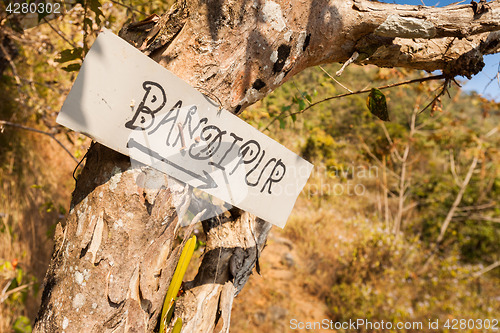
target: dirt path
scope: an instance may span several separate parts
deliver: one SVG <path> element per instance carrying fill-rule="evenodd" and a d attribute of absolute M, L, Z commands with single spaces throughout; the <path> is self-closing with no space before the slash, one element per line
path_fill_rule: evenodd
<path fill-rule="evenodd" d="M 298 269 L 304 266 L 304 262 L 291 242 L 275 233 L 271 233 L 268 239 L 268 244 L 260 259 L 261 275 L 254 273 L 240 295 L 235 299 L 231 321 L 231 333 L 248 332 L 334 332 L 330 330 L 317 330 L 291 329 L 299 322 L 320 322 L 324 319 L 328 319 L 328 310 L 324 302 L 304 290 L 304 281 L 296 276 Z"/>

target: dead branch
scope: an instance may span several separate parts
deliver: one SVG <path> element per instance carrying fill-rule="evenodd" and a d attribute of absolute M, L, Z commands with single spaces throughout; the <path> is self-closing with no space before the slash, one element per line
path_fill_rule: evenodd
<path fill-rule="evenodd" d="M 59 144 L 72 159 L 77 163 L 79 162 L 67 148 L 51 133 L 43 131 L 33 128 L 18 124 L 14 123 L 8 121 L 0 120 L 0 126 L 9 126 L 22 129 L 25 130 L 30 131 L 48 136 Z"/>
<path fill-rule="evenodd" d="M 456 197 L 454 202 L 447 215 L 440 230 L 440 234 L 436 242 L 438 244 L 440 244 L 444 238 L 447 229 L 461 201 L 467 187 L 472 177 L 474 171 L 476 167 L 479 160 L 479 153 L 482 146 L 482 141 L 478 146 L 478 151 L 475 155 L 472 162 L 469 167 L 468 171 L 464 180 L 461 185 L 459 192 Z"/>
<path fill-rule="evenodd" d="M 459 214 L 455 214 L 455 217 L 472 220 L 483 221 L 491 222 L 496 223 L 500 223 L 500 218 L 496 218 L 488 216 L 482 215 L 475 215 Z"/>
<path fill-rule="evenodd" d="M 471 211 L 482 210 L 490 208 L 495 207 L 497 203 L 493 201 L 489 203 L 481 205 L 471 206 L 458 207 L 457 210 L 458 211 Z"/>
<path fill-rule="evenodd" d="M 346 90 L 350 93 L 353 93 L 353 91 L 344 85 L 340 82 L 334 77 L 329 73 L 321 66 L 318 66 L 329 78 Z"/>
<path fill-rule="evenodd" d="M 472 275 L 475 278 L 477 278 L 482 275 L 500 266 L 500 260 L 499 260 L 483 269 L 477 272 Z"/>
<path fill-rule="evenodd" d="M 450 167 L 454 181 L 455 181 L 456 185 L 460 187 L 462 183 L 459 178 L 456 171 L 456 167 L 454 158 L 454 154 L 453 149 L 451 149 L 449 150 L 450 160 Z"/>
<path fill-rule="evenodd" d="M 59 29 L 56 29 L 44 16 L 43 21 L 58 35 L 67 43 L 72 47 L 76 49 L 77 47 L 74 43 L 67 38 Z"/>
<path fill-rule="evenodd" d="M 29 283 L 22 285 L 8 291 L 4 291 L 0 297 L 0 304 L 4 302 L 9 296 L 15 293 L 23 290 L 29 287 L 35 283 L 33 282 L 29 282 Z"/>

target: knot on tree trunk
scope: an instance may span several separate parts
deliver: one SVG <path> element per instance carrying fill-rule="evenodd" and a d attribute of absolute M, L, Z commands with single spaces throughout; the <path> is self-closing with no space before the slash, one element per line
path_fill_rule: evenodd
<path fill-rule="evenodd" d="M 443 74 L 448 77 L 452 78 L 456 76 L 464 76 L 470 79 L 474 75 L 478 73 L 482 70 L 485 65 L 483 59 L 483 55 L 480 51 L 476 49 L 472 49 L 455 60 L 448 62 L 443 69 Z"/>

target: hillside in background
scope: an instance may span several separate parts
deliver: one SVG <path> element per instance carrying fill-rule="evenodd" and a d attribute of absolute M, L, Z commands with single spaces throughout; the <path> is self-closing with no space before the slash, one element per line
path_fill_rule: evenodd
<path fill-rule="evenodd" d="M 296 113 L 308 105 L 326 97 L 367 88 L 383 86 L 420 77 L 427 74 L 405 70 L 352 67 L 334 82 L 320 67 L 308 70 L 244 113 L 244 117 L 259 128 L 265 128 L 274 117 L 283 116 L 265 132 L 314 163 L 315 170 L 296 206 L 292 217 L 283 231 L 274 229 L 264 258 L 268 258 L 268 271 L 264 268 L 261 276 L 254 276 L 236 303 L 233 326 L 241 331 L 290 331 L 290 319 L 306 322 L 319 321 L 325 318 L 341 322 L 360 318 L 378 322 L 423 322 L 438 319 L 444 325 L 448 319 L 497 317 L 500 302 L 498 261 L 500 256 L 500 207 L 498 201 L 500 186 L 498 122 L 500 115 L 499 105 L 475 95 L 465 94 L 455 85 L 438 101 L 422 112 L 441 88 L 438 82 L 418 83 L 385 90 L 391 122 L 384 123 L 371 115 L 366 106 L 367 94 L 346 97 L 322 103 L 296 116 L 296 120 L 285 115 Z M 442 227 L 447 218 L 452 218 L 439 243 Z M 328 73 L 335 73 L 340 66 L 324 67 Z M 475 332 L 464 328 L 461 332 Z"/>
<path fill-rule="evenodd" d="M 232 319 L 232 332 L 290 332 L 290 320 L 309 322 L 329 319 L 340 322 L 359 319 L 394 322 L 439 320 L 442 324 L 453 319 L 497 319 L 500 306 L 500 154 L 500 105 L 476 95 L 463 93 L 453 82 L 439 99 L 432 100 L 443 88 L 442 81 L 415 83 L 382 90 L 386 98 L 391 121 L 385 123 L 373 116 L 367 108 L 367 93 L 334 99 L 308 107 L 328 97 L 424 77 L 430 74 L 400 69 L 350 66 L 339 78 L 334 76 L 340 65 L 310 68 L 298 75 L 263 100 L 244 112 L 242 118 L 313 163 L 315 168 L 284 230 L 273 229 L 260 263 L 261 275 L 255 273 L 235 301 Z M 56 125 L 55 118 L 77 73 L 61 69 L 71 63 L 79 63 L 78 55 L 69 61 L 68 47 L 90 44 L 100 26 L 94 16 L 92 28 L 87 26 L 88 40 L 83 40 L 78 25 L 85 13 L 77 8 L 72 14 L 35 28 L 21 38 L 13 34 L 19 54 L 5 71 L 0 82 L 0 119 L 46 132 L 42 134 L 10 126 L 2 126 L 0 140 L 0 332 L 28 332 L 38 307 L 43 279 L 53 248 L 53 239 L 58 223 L 64 221 L 74 186 L 73 172 L 90 143 L 89 139 Z M 126 10 L 107 3 L 103 5 L 102 24 L 118 28 Z M 47 133 L 56 138 L 70 150 L 69 155 Z M 198 259 L 203 253 L 202 246 L 197 252 Z M 442 325 L 438 332 L 448 331 Z"/>

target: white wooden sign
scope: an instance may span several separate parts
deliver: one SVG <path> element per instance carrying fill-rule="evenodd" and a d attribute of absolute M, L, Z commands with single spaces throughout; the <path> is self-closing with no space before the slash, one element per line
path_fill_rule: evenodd
<path fill-rule="evenodd" d="M 218 105 L 176 76 L 106 29 L 99 35 L 86 57 L 76 80 L 57 118 L 58 123 L 89 136 L 99 142 L 142 163 L 146 164 L 253 214 L 280 227 L 284 226 L 299 194 L 306 183 L 312 169 L 312 165 L 228 111 L 219 109 Z"/>

